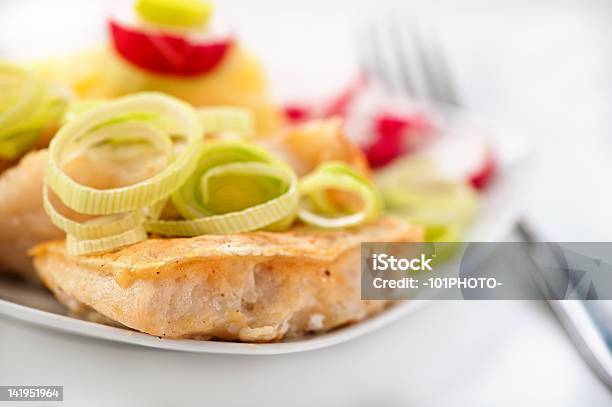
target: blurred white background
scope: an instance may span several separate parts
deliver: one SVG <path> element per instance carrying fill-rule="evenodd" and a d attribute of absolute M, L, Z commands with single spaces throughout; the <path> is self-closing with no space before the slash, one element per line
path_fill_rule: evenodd
<path fill-rule="evenodd" d="M 536 187 L 529 199 L 528 218 L 545 239 L 568 241 L 610 240 L 612 227 L 612 194 L 609 187 L 612 171 L 612 3 L 605 0 L 547 1 L 468 0 L 452 1 L 312 0 L 308 1 L 228 0 L 218 2 L 220 10 L 239 31 L 243 40 L 260 55 L 269 68 L 275 92 L 281 98 L 327 93 L 340 88 L 358 71 L 353 40 L 355 25 L 389 7 L 426 20 L 441 36 L 467 106 L 474 111 L 499 120 L 530 135 L 541 156 L 540 172 L 524 182 L 534 182 Z M 253 380 L 244 389 L 260 388 L 272 402 L 294 394 L 297 405 L 304 404 L 297 394 L 308 391 L 323 406 L 332 391 L 343 405 L 371 405 L 374 401 L 381 405 L 612 405 L 610 394 L 587 368 L 543 303 L 521 302 L 481 304 L 440 302 L 407 320 L 347 346 L 301 356 L 228 362 L 238 371 L 234 376 L 202 372 L 201 378 L 177 374 L 182 368 L 189 372 L 206 363 L 206 357 L 128 348 L 94 342 L 86 343 L 45 333 L 45 343 L 37 342 L 43 337 L 11 321 L 0 333 L 0 379 L 8 372 L 6 360 L 19 365 L 14 377 L 16 384 L 32 379 L 34 384 L 50 376 L 38 368 L 40 363 L 56 365 L 58 382 L 70 387 L 70 392 L 86 395 L 83 379 L 102 383 L 119 370 L 126 374 L 143 374 L 133 364 L 139 364 L 152 375 L 172 375 L 186 386 L 202 386 L 215 406 L 224 400 L 223 394 L 215 393 L 202 379 L 221 389 L 233 380 Z M 99 0 L 0 0 L 0 57 L 31 59 L 85 47 L 105 39 L 104 15 L 108 15 L 116 2 Z M 173 400 L 147 395 L 147 382 L 119 375 L 109 383 L 129 397 L 131 388 L 146 395 L 133 399 L 147 405 Z M 299 381 L 273 386 L 262 377 L 281 371 Z M 21 345 L 32 348 L 32 358 L 10 356 L 5 351 Z M 64 358 L 52 356 L 55 348 L 60 356 L 73 349 L 75 358 L 62 367 Z M 377 392 L 368 390 L 368 384 L 385 392 L 386 397 L 358 399 Z M 389 379 L 376 381 L 367 376 L 388 374 Z M 108 404 L 121 399 L 106 395 Z M 376 346 L 384 340 L 387 352 Z M 115 357 L 122 359 L 111 363 L 103 360 Z M 77 373 L 89 368 L 84 377 Z"/>

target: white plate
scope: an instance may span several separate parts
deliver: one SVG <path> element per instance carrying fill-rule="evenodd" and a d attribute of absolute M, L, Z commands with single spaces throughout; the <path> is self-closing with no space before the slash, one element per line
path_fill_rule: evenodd
<path fill-rule="evenodd" d="M 79 335 L 149 347 L 170 350 L 202 353 L 264 355 L 284 354 L 307 351 L 331 346 L 358 337 L 390 323 L 418 308 L 425 301 L 414 301 L 400 303 L 380 314 L 365 321 L 321 335 L 314 335 L 306 339 L 266 344 L 255 344 L 213 341 L 165 339 L 130 330 L 102 325 L 36 309 L 0 299 L 0 313 L 14 318 L 54 329 Z"/>
<path fill-rule="evenodd" d="M 210 341 L 182 340 L 163 339 L 133 331 L 84 321 L 63 315 L 63 310 L 48 292 L 36 287 L 25 287 L 0 280 L 0 314 L 50 328 L 78 335 L 168 350 L 204 353 L 264 355 L 294 353 L 323 348 L 344 342 L 366 334 L 409 314 L 422 305 L 423 301 L 415 301 L 399 303 L 385 311 L 362 322 L 301 340 L 267 344 L 250 344 Z M 452 111 L 445 115 L 457 124 L 478 128 L 492 135 L 496 150 L 499 152 L 500 166 L 494 180 L 483 195 L 482 204 L 479 214 L 471 226 L 466 236 L 466 241 L 491 241 L 503 239 L 513 227 L 522 211 L 524 198 L 528 193 L 527 185 L 534 168 L 534 156 L 525 147 L 524 140 L 516 134 L 502 131 L 473 118 L 464 113 Z"/>

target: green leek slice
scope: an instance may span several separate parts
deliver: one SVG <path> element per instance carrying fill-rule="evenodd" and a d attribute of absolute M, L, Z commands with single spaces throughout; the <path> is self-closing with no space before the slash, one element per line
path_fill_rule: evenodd
<path fill-rule="evenodd" d="M 253 115 L 248 111 L 240 108 L 230 107 L 205 107 L 196 109 L 204 129 L 210 133 L 229 132 L 236 133 L 241 136 L 247 138 L 252 137 L 254 130 L 254 124 Z"/>
<path fill-rule="evenodd" d="M 100 239 L 115 235 L 121 234 L 130 230 L 135 229 L 142 225 L 144 219 L 144 215 L 142 211 L 133 211 L 125 214 L 97 217 L 85 222 L 77 222 L 59 213 L 50 201 L 48 188 L 44 188 L 43 193 L 43 202 L 44 208 L 53 223 L 59 228 L 75 238 L 85 240 L 89 240 Z"/>
<path fill-rule="evenodd" d="M 278 160 L 267 151 L 262 148 L 256 146 L 242 141 L 224 140 L 215 140 L 206 142 L 202 150 L 195 170 L 180 189 L 172 196 L 172 202 L 180 214 L 186 219 L 195 219 L 216 214 L 216 212 L 207 207 L 202 200 L 202 196 L 201 181 L 208 171 L 218 166 L 231 163 L 243 162 L 258 162 L 272 164 L 279 167 L 284 167 L 288 170 L 288 166 Z"/>
<path fill-rule="evenodd" d="M 41 134 L 41 130 L 32 130 L 28 131 L 18 132 L 5 137 L 0 143 L 0 158 L 9 159 L 13 159 L 18 157 L 26 151 L 37 141 Z"/>
<path fill-rule="evenodd" d="M 340 228 L 354 226 L 374 219 L 379 216 L 381 208 L 381 201 L 377 191 L 373 184 L 344 162 L 327 162 L 322 164 L 313 172 L 300 180 L 299 189 L 302 199 L 298 212 L 298 216 L 302 221 L 311 225 L 323 228 Z M 361 201 L 361 208 L 343 208 L 329 196 L 330 191 L 347 192 L 358 196 Z"/>
<path fill-rule="evenodd" d="M 44 206 L 54 224 L 67 233 L 68 254 L 77 255 L 108 251 L 146 239 L 148 232 L 174 236 L 191 236 L 206 233 L 235 233 L 272 226 L 279 227 L 283 221 L 294 217 L 298 201 L 297 178 L 292 170 L 263 149 L 242 141 L 216 140 L 204 143 L 205 136 L 213 133 L 232 132 L 247 136 L 252 130 L 252 117 L 243 110 L 232 108 L 206 108 L 198 111 L 171 97 L 155 93 L 144 93 L 128 96 L 112 101 L 103 101 L 74 108 L 65 125 L 52 141 L 44 197 Z M 118 149 L 115 155 L 136 148 L 141 157 L 148 157 L 150 149 L 140 148 L 142 143 L 161 153 L 165 160 L 164 169 L 147 179 L 127 186 L 108 189 L 98 189 L 78 183 L 62 170 L 65 165 L 82 156 L 94 154 L 97 159 L 105 159 L 102 153 Z M 80 223 L 61 214 L 50 202 L 48 187 L 62 203 L 79 214 L 98 216 Z M 186 220 L 171 221 L 158 219 L 171 196 L 175 207 Z"/>
<path fill-rule="evenodd" d="M 297 180 L 294 174 L 285 168 L 263 163 L 249 162 L 243 163 L 229 164 L 217 167 L 209 173 L 215 172 L 214 176 L 229 175 L 233 173 L 244 173 L 250 176 L 255 176 L 275 178 L 279 181 L 288 186 L 287 191 L 272 199 L 266 200 L 258 204 L 236 211 L 219 214 L 188 220 L 171 221 L 157 220 L 146 221 L 145 225 L 148 231 L 164 235 L 175 236 L 194 236 L 204 234 L 223 234 L 238 233 L 260 229 L 283 220 L 295 212 L 298 200 L 297 189 Z"/>
<path fill-rule="evenodd" d="M 202 144 L 202 128 L 195 111 L 188 105 L 171 97 L 155 93 L 142 93 L 128 96 L 109 102 L 85 112 L 65 125 L 51 142 L 47 181 L 49 185 L 65 205 L 79 213 L 91 215 L 106 215 L 123 213 L 149 206 L 167 197 L 182 185 L 191 172 Z M 62 171 L 62 166 L 78 152 L 96 142 L 116 140 L 124 126 L 132 126 L 132 130 L 139 128 L 138 136 L 160 146 L 168 145 L 167 138 L 171 137 L 177 154 L 164 170 L 152 177 L 139 183 L 125 187 L 102 190 L 79 184 Z M 162 128 L 155 131 L 155 125 Z"/>
<path fill-rule="evenodd" d="M 465 183 L 447 179 L 439 174 L 434 162 L 425 157 L 417 156 L 403 158 L 377 174 L 376 180 L 383 199 L 386 213 L 399 217 L 411 223 L 426 226 L 426 240 L 436 242 L 450 242 L 459 241 L 463 232 L 477 211 L 479 204 L 478 192 Z"/>
<path fill-rule="evenodd" d="M 151 23 L 165 25 L 187 28 L 201 27 L 205 25 L 213 12 L 213 7 L 210 2 L 201 0 L 137 0 L 135 7 L 137 12 L 143 19 Z"/>
<path fill-rule="evenodd" d="M 138 227 L 117 235 L 113 235 L 98 239 L 80 239 L 68 234 L 66 240 L 67 252 L 71 255 L 82 255 L 107 252 L 121 247 L 128 246 L 145 240 L 149 237 L 147 233 L 142 227 Z"/>
<path fill-rule="evenodd" d="M 72 94 L 62 88 L 50 86 L 39 79 L 26 69 L 0 61 L 0 158 L 7 159 L 13 159 L 19 157 L 33 145 L 46 128 L 58 123 Z"/>
<path fill-rule="evenodd" d="M 44 206 L 53 223 L 67 233 L 67 249 L 69 254 L 77 255 L 107 251 L 138 242 L 147 238 L 147 233 L 143 226 L 145 217 L 155 218 L 161 211 L 165 202 L 190 174 L 203 143 L 203 131 L 198 117 L 193 108 L 171 97 L 154 93 L 143 93 L 101 103 L 87 109 L 71 118 L 52 141 L 49 149 L 50 155 L 44 193 Z M 165 167 L 154 176 L 129 186 L 102 190 L 80 184 L 68 176 L 63 170 L 66 164 L 98 146 L 109 144 L 114 148 L 131 147 L 135 143 L 145 143 L 160 151 L 165 158 Z M 82 215 L 98 215 L 86 222 L 79 222 L 62 215 L 49 200 L 48 187 L 54 192 L 64 205 Z"/>
<path fill-rule="evenodd" d="M 260 229 L 274 224 L 278 226 L 279 222 L 295 214 L 298 200 L 296 175 L 287 165 L 281 162 L 264 149 L 242 141 L 214 140 L 206 143 L 202 149 L 196 169 L 185 183 L 172 197 L 172 202 L 177 210 L 186 220 L 171 221 L 159 220 L 146 221 L 146 227 L 148 231 L 164 235 L 185 236 L 214 233 L 223 234 L 236 233 Z"/>
<path fill-rule="evenodd" d="M 74 101 L 68 105 L 61 120 L 61 124 L 64 125 L 75 118 L 83 113 L 92 109 L 98 107 L 103 104 L 108 102 L 107 100 L 97 99 L 88 99 L 86 100 L 80 100 Z"/>

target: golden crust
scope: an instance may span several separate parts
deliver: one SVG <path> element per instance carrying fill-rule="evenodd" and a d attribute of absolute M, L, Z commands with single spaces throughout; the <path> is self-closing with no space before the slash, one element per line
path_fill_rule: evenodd
<path fill-rule="evenodd" d="M 286 337 L 298 337 L 311 332 L 319 332 L 362 319 L 388 306 L 386 301 L 360 301 L 360 243 L 366 241 L 419 241 L 422 237 L 422 230 L 392 219 L 383 220 L 348 231 L 322 231 L 299 227 L 284 233 L 257 232 L 225 236 L 202 236 L 186 239 L 152 239 L 109 254 L 74 257 L 66 255 L 63 242 L 59 241 L 40 245 L 33 250 L 36 268 L 42 280 L 62 301 L 74 310 L 86 306 L 114 321 L 149 334 L 166 337 L 214 338 L 252 342 L 276 341 Z"/>

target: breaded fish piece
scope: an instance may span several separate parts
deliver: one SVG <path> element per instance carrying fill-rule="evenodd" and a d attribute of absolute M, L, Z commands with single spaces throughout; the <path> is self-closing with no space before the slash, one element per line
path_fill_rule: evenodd
<path fill-rule="evenodd" d="M 27 252 L 32 247 L 40 242 L 63 237 L 64 233 L 54 226 L 43 209 L 42 198 L 43 181 L 48 159 L 47 149 L 28 153 L 16 166 L 9 169 L 0 176 L 0 272 L 7 271 L 16 272 L 26 276 L 34 276 L 34 270 Z"/>
<path fill-rule="evenodd" d="M 326 231 L 300 226 L 286 232 L 277 233 L 260 231 L 233 235 L 207 235 L 190 238 L 152 239 L 106 255 L 67 256 L 63 240 L 40 245 L 32 251 L 36 268 L 43 282 L 55 293 L 59 300 L 77 313 L 85 311 L 90 319 L 92 308 L 104 317 L 134 329 L 159 337 L 178 338 L 218 339 L 249 342 L 267 342 L 302 336 L 311 332 L 321 332 L 362 319 L 385 308 L 389 304 L 384 301 L 360 301 L 360 243 L 371 241 L 421 241 L 422 230 L 398 220 L 388 218 L 350 230 Z"/>
<path fill-rule="evenodd" d="M 272 152 L 285 162 L 289 163 L 300 177 L 312 171 L 321 163 L 334 160 L 348 163 L 365 176 L 370 177 L 370 169 L 364 154 L 358 146 L 347 138 L 342 129 L 342 122 L 338 119 L 327 119 L 323 120 L 314 120 L 296 126 L 290 127 L 267 138 L 259 139 L 258 143 Z"/>
<path fill-rule="evenodd" d="M 53 224 L 44 209 L 42 194 L 44 181 L 48 160 L 48 149 L 42 149 L 28 154 L 18 164 L 0 175 L 0 272 L 13 272 L 29 277 L 35 275 L 31 259 L 26 253 L 34 246 L 45 241 L 62 238 L 66 235 Z M 103 188 L 113 185 L 129 184 L 150 177 L 149 166 L 140 165 L 142 161 L 128 156 L 122 161 L 131 161 L 131 165 L 114 168 L 114 162 L 103 158 L 107 157 L 100 152 L 102 158 L 95 160 L 88 155 L 71 162 L 67 169 L 74 179 L 85 184 Z"/>

